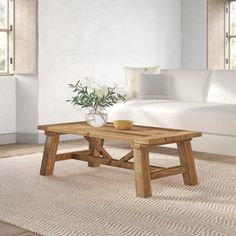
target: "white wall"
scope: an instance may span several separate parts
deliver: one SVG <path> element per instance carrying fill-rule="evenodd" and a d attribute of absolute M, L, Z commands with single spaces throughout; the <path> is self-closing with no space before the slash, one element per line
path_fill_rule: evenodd
<path fill-rule="evenodd" d="M 9 77 L 3 76 L 1 77 L 0 78 L 0 109 L 1 107 L 0 116 L 0 144 L 11 143 L 15 141 L 16 123 L 16 93 L 15 78 L 13 77 Z"/>
<path fill-rule="evenodd" d="M 181 43 L 182 47 L 181 51 L 182 53 L 182 63 L 181 68 L 186 69 L 207 69 L 207 0 L 182 0 L 181 5 L 181 27 L 182 33 L 181 31 L 182 38 Z"/>
<path fill-rule="evenodd" d="M 162 68 L 180 68 L 181 60 L 181 40 L 180 29 L 181 25 L 180 8 L 181 7 L 180 0 L 103 0 L 39 0 L 39 7 L 39 102 L 39 124 L 48 123 L 63 122 L 83 119 L 83 114 L 72 108 L 71 105 L 64 101 L 70 97 L 71 92 L 68 88 L 68 83 L 74 82 L 87 76 L 92 77 L 105 83 L 114 83 L 124 84 L 123 66 L 146 66 L 161 65 Z"/>
<path fill-rule="evenodd" d="M 68 83 L 73 82 L 88 76 L 106 83 L 117 83 L 122 85 L 124 81 L 123 66 L 148 66 L 159 65 L 163 68 L 177 68 L 202 69 L 206 68 L 206 0 L 94 0 L 40 0 L 38 17 L 39 27 L 39 75 L 34 77 L 28 76 L 18 76 L 15 89 L 15 78 L 0 77 L 0 105 L 2 112 L 0 116 L 0 134 L 20 134 L 18 141 L 24 140 L 24 134 L 31 135 L 34 142 L 33 134 L 37 134 L 37 124 L 72 121 L 83 119 L 84 115 L 64 101 L 70 97 L 71 92 L 68 88 Z"/>

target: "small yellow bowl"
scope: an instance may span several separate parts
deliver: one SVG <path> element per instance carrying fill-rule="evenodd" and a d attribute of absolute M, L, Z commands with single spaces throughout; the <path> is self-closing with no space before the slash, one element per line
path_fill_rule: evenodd
<path fill-rule="evenodd" d="M 131 129 L 133 125 L 133 121 L 129 120 L 116 120 L 113 122 L 114 124 L 115 129 L 120 130 L 129 130 Z"/>

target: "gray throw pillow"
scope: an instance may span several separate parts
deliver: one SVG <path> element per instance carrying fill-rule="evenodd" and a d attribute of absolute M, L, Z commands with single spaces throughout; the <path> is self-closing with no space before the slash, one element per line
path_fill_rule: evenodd
<path fill-rule="evenodd" d="M 140 99 L 145 99 L 156 100 L 154 99 L 161 100 L 166 100 L 171 99 L 169 92 L 169 76 L 165 74 L 157 74 L 143 73 L 141 74 L 140 83 Z"/>

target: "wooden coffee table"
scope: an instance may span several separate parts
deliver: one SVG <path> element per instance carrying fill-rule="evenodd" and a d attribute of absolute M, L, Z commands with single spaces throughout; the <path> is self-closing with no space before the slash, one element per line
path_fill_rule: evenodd
<path fill-rule="evenodd" d="M 193 186 L 198 184 L 194 160 L 192 155 L 191 142 L 192 138 L 202 136 L 201 132 L 178 130 L 135 125 L 131 130 L 116 130 L 111 122 L 100 128 L 94 128 L 89 126 L 84 122 L 77 122 L 75 123 L 70 123 L 47 125 L 39 125 L 38 130 L 45 130 L 46 138 L 40 174 L 44 176 L 52 175 L 53 173 L 55 162 L 65 160 L 72 159 L 76 160 L 87 161 L 89 167 L 97 167 L 101 164 L 116 167 L 130 169 L 134 169 L 135 173 L 136 192 L 136 196 L 145 198 L 152 196 L 151 185 L 151 180 L 168 176 L 179 174 L 183 175 L 184 184 Z M 153 146 L 168 144 L 176 142 L 178 149 L 180 161 L 180 165 L 168 168 L 157 166 L 153 166 L 149 165 L 149 148 Z M 73 134 L 83 136 L 88 142 L 88 150 L 57 154 L 57 150 L 60 134 Z M 104 139 L 108 139 L 124 141 L 129 143 L 132 149 L 132 150 L 120 159 L 119 160 L 115 159 L 104 149 L 103 145 Z M 133 162 L 129 161 L 134 158 Z"/>

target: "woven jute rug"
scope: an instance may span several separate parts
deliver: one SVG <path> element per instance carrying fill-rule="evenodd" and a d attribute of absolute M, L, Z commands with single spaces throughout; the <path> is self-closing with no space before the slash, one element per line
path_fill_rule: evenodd
<path fill-rule="evenodd" d="M 39 175 L 42 154 L 32 154 L 27 156 L 0 159 L 0 220 L 43 235 L 58 236 L 91 235 L 115 235 L 120 236 L 124 235 L 145 236 L 171 235 L 176 236 L 207 235 L 222 236 L 220 235 L 236 236 L 236 169 L 235 165 L 200 160 L 196 160 L 197 171 L 200 184 L 194 187 L 184 186 L 181 174 L 152 181 L 153 197 L 145 199 L 135 197 L 134 171 L 104 166 L 90 169 L 85 162 L 69 160 L 56 163 L 53 176 L 45 177 Z M 178 157 L 160 154 L 151 154 L 151 163 L 157 165 L 170 166 L 178 164 Z M 109 152 L 118 157 L 124 154 L 126 150 L 110 148 Z"/>

